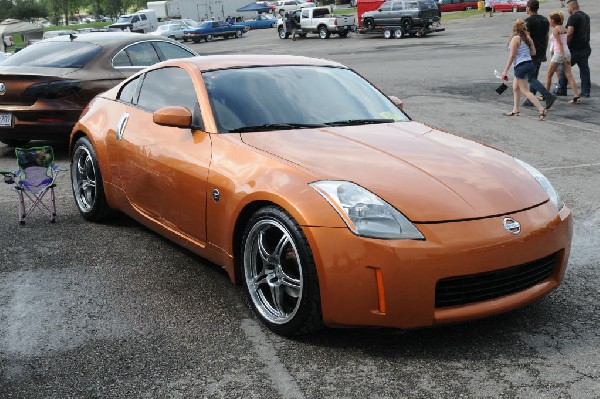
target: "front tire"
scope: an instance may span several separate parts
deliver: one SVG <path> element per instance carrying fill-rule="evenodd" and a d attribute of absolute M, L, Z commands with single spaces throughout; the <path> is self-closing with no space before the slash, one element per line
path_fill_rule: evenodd
<path fill-rule="evenodd" d="M 86 220 L 94 222 L 99 222 L 109 218 L 113 213 L 106 200 L 103 184 L 103 181 L 96 154 L 94 149 L 88 138 L 84 137 L 77 140 L 73 148 L 71 162 L 71 177 L 73 193 L 77 207 L 80 213 Z"/>
<path fill-rule="evenodd" d="M 516 12 L 514 13 L 518 12 L 518 7 L 517 6 L 513 6 L 512 11 L 512 12 Z"/>
<path fill-rule="evenodd" d="M 241 267 L 243 284 L 251 305 L 258 316 L 267 327 L 278 334 L 287 336 L 314 331 L 323 327 L 318 279 L 312 254 L 306 238 L 300 227 L 288 213 L 276 206 L 267 206 L 256 212 L 249 221 L 243 236 L 241 251 Z"/>
<path fill-rule="evenodd" d="M 210 34 L 206 36 L 205 39 L 206 42 L 212 42 L 214 40 L 214 36 L 211 34 Z"/>
<path fill-rule="evenodd" d="M 364 20 L 364 25 L 367 30 L 371 30 L 375 28 L 375 24 L 373 19 L 369 18 Z"/>
<path fill-rule="evenodd" d="M 403 38 L 404 34 L 404 31 L 402 29 L 398 28 L 399 29 L 395 29 L 393 33 L 394 33 L 394 38 L 399 39 Z"/>
<path fill-rule="evenodd" d="M 278 30 L 278 32 L 280 39 L 285 39 L 289 38 L 289 33 L 285 31 L 283 27 L 280 27 Z"/>
<path fill-rule="evenodd" d="M 238 28 L 235 32 L 235 37 L 237 38 L 241 38 L 243 34 L 243 32 L 239 29 Z"/>
<path fill-rule="evenodd" d="M 326 26 L 322 26 L 320 27 L 319 28 L 319 37 L 322 39 L 327 39 L 330 37 L 330 33 L 327 28 Z"/>
<path fill-rule="evenodd" d="M 383 37 L 386 39 L 391 39 L 393 36 L 392 30 L 388 28 L 387 28 L 383 30 Z"/>

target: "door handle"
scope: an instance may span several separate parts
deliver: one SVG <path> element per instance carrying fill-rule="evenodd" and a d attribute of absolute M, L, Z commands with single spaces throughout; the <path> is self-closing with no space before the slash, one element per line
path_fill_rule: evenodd
<path fill-rule="evenodd" d="M 127 122 L 129 117 L 129 113 L 124 113 L 120 119 L 118 123 L 118 125 L 116 135 L 116 139 L 120 141 L 122 138 Z"/>

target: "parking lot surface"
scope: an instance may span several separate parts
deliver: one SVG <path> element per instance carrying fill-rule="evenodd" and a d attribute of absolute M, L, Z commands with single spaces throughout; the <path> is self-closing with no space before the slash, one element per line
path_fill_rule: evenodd
<path fill-rule="evenodd" d="M 105 224 L 87 223 L 79 216 L 72 197 L 68 173 L 62 176 L 57 187 L 58 220 L 50 225 L 41 214 L 18 226 L 16 193 L 8 184 L 0 188 L 0 398 L 132 397 L 171 398 L 207 397 L 282 398 L 362 397 L 550 397 L 597 398 L 600 391 L 600 233 L 600 86 L 592 79 L 592 96 L 579 105 L 567 105 L 568 98 L 560 97 L 542 123 L 533 109 L 523 109 L 520 117 L 508 118 L 502 115 L 513 107 L 510 90 L 499 96 L 494 90 L 499 83 L 492 72 L 505 66 L 506 48 L 513 20 L 525 14 L 503 13 L 485 21 L 479 16 L 447 22 L 447 31 L 422 38 L 390 39 L 360 35 L 322 40 L 316 35 L 294 41 L 279 39 L 274 29 L 251 31 L 241 38 L 189 45 L 201 54 L 291 54 L 332 59 L 352 67 L 383 90 L 404 100 L 407 113 L 414 119 L 496 147 L 530 163 L 548 176 L 573 212 L 575 228 L 570 261 L 564 283 L 549 296 L 529 306 L 498 317 L 457 325 L 406 331 L 383 329 L 330 329 L 294 339 L 281 338 L 262 327 L 247 305 L 241 288 L 233 285 L 221 269 L 173 244 L 124 216 Z M 600 32 L 593 29 L 600 18 L 600 4 L 582 1 L 582 8 L 592 18 L 592 78 L 600 71 Z M 16 165 L 13 150 L 0 143 L 0 170 L 11 169 Z M 59 165 L 68 165 L 67 146 L 54 144 Z M 539 13 L 547 15 L 559 2 L 543 2 Z"/>

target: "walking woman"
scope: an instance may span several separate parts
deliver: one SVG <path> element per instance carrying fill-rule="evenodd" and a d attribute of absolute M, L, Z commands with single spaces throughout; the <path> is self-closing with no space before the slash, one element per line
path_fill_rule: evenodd
<path fill-rule="evenodd" d="M 519 116 L 520 95 L 522 94 L 538 109 L 539 113 L 538 117 L 540 121 L 545 120 L 547 113 L 547 109 L 542 106 L 538 98 L 529 91 L 528 80 L 528 75 L 534 72 L 535 65 L 531 56 L 536 54 L 535 47 L 533 41 L 529 36 L 527 32 L 525 23 L 523 19 L 516 19 L 513 25 L 511 38 L 509 42 L 509 57 L 505 68 L 502 73 L 502 78 L 506 78 L 511 65 L 514 67 L 513 94 L 514 103 L 512 111 L 505 114 L 507 116 Z"/>
<path fill-rule="evenodd" d="M 567 29 L 563 26 L 564 18 L 564 14 L 560 11 L 550 13 L 549 18 L 551 29 L 550 44 L 551 42 L 551 61 L 547 73 L 545 85 L 548 91 L 552 82 L 552 77 L 559 66 L 563 67 L 565 76 L 573 92 L 574 96 L 570 103 L 575 104 L 581 102 L 580 94 L 571 70 L 571 55 L 567 43 Z"/>

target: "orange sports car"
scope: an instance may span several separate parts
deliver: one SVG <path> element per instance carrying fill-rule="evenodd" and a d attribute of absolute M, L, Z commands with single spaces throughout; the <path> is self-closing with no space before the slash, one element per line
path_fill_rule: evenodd
<path fill-rule="evenodd" d="M 74 196 L 82 217 L 99 222 L 119 210 L 177 243 L 224 267 L 233 282 L 242 284 L 259 318 L 276 333 L 290 335 L 312 331 L 325 326 L 380 326 L 410 328 L 470 320 L 509 311 L 539 299 L 559 285 L 565 273 L 572 235 L 572 216 L 548 180 L 533 167 L 502 152 L 411 120 L 402 110 L 398 99 L 385 95 L 354 71 L 332 61 L 290 56 L 210 56 L 166 61 L 148 68 L 91 101 L 71 134 L 71 173 Z"/>

